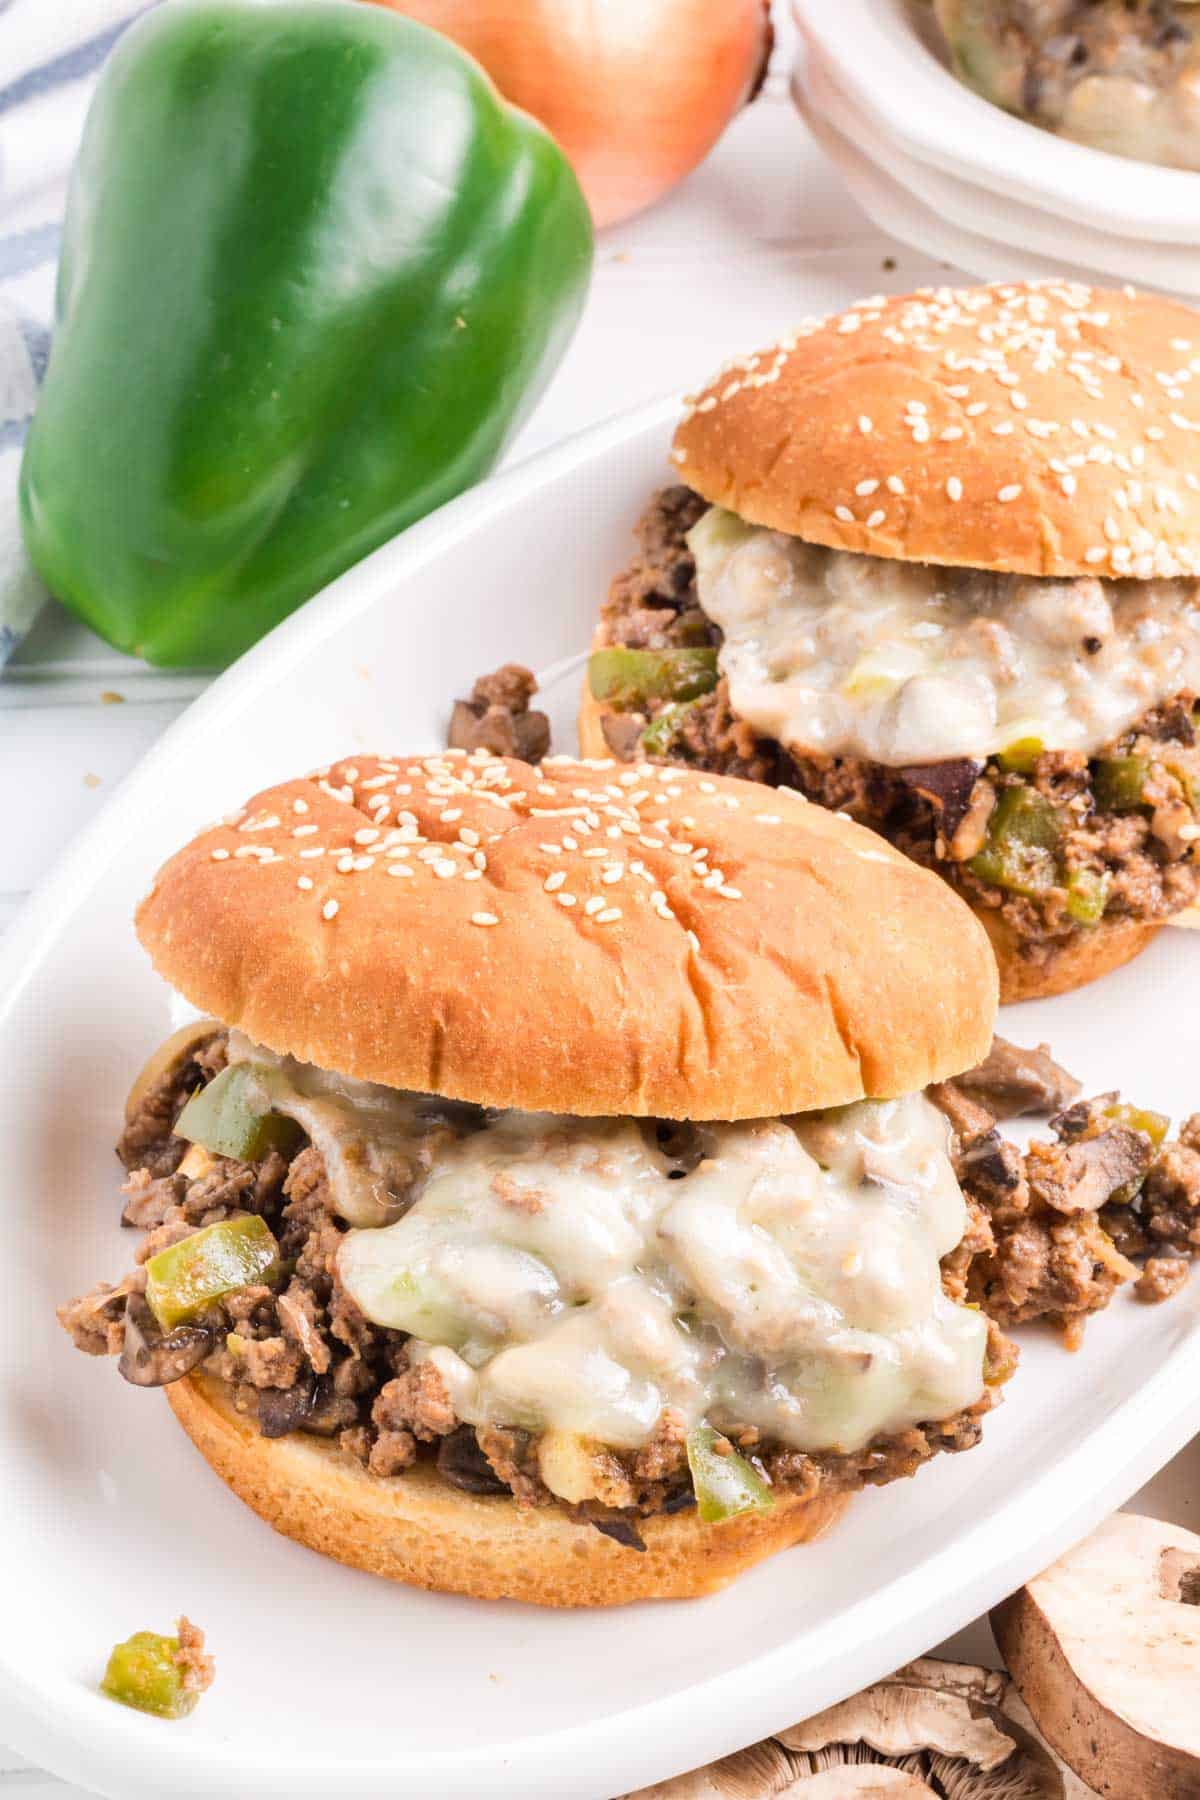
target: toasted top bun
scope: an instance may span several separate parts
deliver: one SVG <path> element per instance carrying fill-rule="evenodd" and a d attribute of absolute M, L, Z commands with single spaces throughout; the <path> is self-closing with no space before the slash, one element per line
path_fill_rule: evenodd
<path fill-rule="evenodd" d="M 693 399 L 675 437 L 674 460 L 691 487 L 746 519 L 826 546 L 888 558 L 1055 576 L 1175 576 L 1200 573 L 1200 314 L 1165 298 L 1055 281 L 963 289 L 925 289 L 912 296 L 870 299 L 833 318 L 807 321 L 776 346 L 735 360 Z"/>
<path fill-rule="evenodd" d="M 978 1061 L 989 1046 L 996 999 L 996 969 L 982 928 L 948 888 L 874 835 L 790 793 L 683 769 L 552 758 L 540 765 L 449 751 L 422 759 L 358 757 L 259 794 L 239 813 L 203 833 L 165 865 L 137 914 L 138 933 L 160 973 L 193 1003 L 272 1049 L 350 1076 L 488 1105 L 570 1113 L 730 1119 L 778 1114 L 916 1090 Z"/>

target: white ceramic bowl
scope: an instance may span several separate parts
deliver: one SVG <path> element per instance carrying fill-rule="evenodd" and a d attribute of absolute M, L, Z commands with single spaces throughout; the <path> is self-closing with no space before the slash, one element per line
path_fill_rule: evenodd
<path fill-rule="evenodd" d="M 1068 142 L 1003 112 L 961 84 L 942 63 L 919 25 L 921 0 L 791 0 L 802 38 L 816 49 L 845 91 L 878 126 L 881 145 L 899 144 L 911 157 L 995 194 L 1131 240 L 1200 246 L 1200 174 L 1146 164 Z"/>
<path fill-rule="evenodd" d="M 1040 257 L 973 232 L 958 229 L 897 180 L 882 163 L 867 155 L 837 128 L 813 100 L 811 87 L 797 68 L 792 83 L 793 97 L 815 138 L 843 176 L 851 193 L 871 219 L 891 236 L 942 262 L 950 272 L 957 271 L 988 281 L 1024 280 L 1079 276 L 1076 264 Z"/>
<path fill-rule="evenodd" d="M 971 181 L 965 173 L 948 173 L 936 163 L 919 160 L 901 142 L 885 137 L 879 120 L 865 111 L 814 45 L 794 70 L 793 95 L 799 109 L 870 215 L 880 227 L 986 277 L 1030 275 L 1036 265 L 1062 273 L 1083 273 L 1097 281 L 1130 282 L 1190 298 L 1200 297 L 1200 246 L 1132 239 L 1082 219 L 1070 219 Z"/>
<path fill-rule="evenodd" d="M 129 917 L 156 864 L 197 826 L 271 781 L 353 749 L 437 747 L 451 703 L 477 673 L 513 656 L 543 670 L 560 746 L 568 746 L 582 660 L 597 605 L 648 492 L 664 478 L 673 404 L 598 429 L 463 497 L 354 569 L 227 673 L 160 742 L 11 928 L 0 956 L 0 1141 L 4 1146 L 4 1303 L 0 1308 L 0 1739 L 59 1774 L 120 1800 L 204 1800 L 523 1796 L 599 1800 L 701 1762 L 841 1698 L 975 1618 L 1118 1505 L 1200 1425 L 1200 1283 L 1157 1310 L 1118 1301 L 1072 1357 L 1037 1333 L 981 1448 L 858 1500 L 827 1541 L 778 1556 L 712 1599 L 596 1614 L 549 1613 L 408 1591 L 341 1568 L 275 1536 L 231 1496 L 176 1427 L 162 1398 L 124 1387 L 111 1364 L 80 1357 L 54 1323 L 54 1303 L 127 1266 L 131 1240 L 116 1227 L 119 1171 L 110 1147 L 131 1073 L 171 1023 L 171 1000 L 135 943 Z M 1180 998 L 1196 989 L 1200 941 L 1168 932 L 1140 962 L 1086 993 L 1013 1014 L 1007 1029 L 1025 1042 L 1046 1038 L 1092 1087 L 1124 1084 L 1133 1098 L 1180 1113 L 1196 1096 L 1200 1010 Z M 218 1681 L 190 1719 L 169 1727 L 105 1701 L 95 1689 L 109 1645 L 138 1627 L 162 1627 L 183 1610 L 208 1630 Z"/>

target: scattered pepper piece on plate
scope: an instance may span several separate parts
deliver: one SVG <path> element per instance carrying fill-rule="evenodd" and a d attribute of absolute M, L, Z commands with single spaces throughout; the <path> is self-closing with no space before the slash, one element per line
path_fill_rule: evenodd
<path fill-rule="evenodd" d="M 213 1659 L 204 1652 L 204 1633 L 185 1617 L 179 1618 L 174 1637 L 142 1629 L 114 1647 L 110 1655 L 100 1690 L 121 1704 L 166 1719 L 179 1719 L 193 1710 L 201 1694 L 212 1684 L 215 1672 Z"/>

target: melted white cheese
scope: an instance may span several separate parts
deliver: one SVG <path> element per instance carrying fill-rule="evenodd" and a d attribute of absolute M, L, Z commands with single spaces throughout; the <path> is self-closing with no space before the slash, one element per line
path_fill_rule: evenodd
<path fill-rule="evenodd" d="M 453 1139 L 464 1115 L 476 1112 L 441 1099 L 348 1079 L 286 1057 L 276 1056 L 234 1030 L 229 1036 L 228 1061 L 252 1063 L 263 1109 L 277 1111 L 295 1120 L 321 1155 L 336 1210 L 348 1223 L 361 1227 L 383 1226 L 402 1214 L 417 1184 L 424 1178 L 440 1145 Z"/>
<path fill-rule="evenodd" d="M 713 507 L 690 532 L 702 608 L 725 634 L 719 657 L 734 710 L 759 732 L 797 750 L 858 756 L 890 766 L 993 754 L 1022 739 L 1036 738 L 1051 749 L 1096 753 L 1147 710 L 1183 689 L 1200 687 L 1200 583 L 1194 580 L 1057 580 L 933 566 L 830 550 L 744 523 L 734 515 Z"/>
<path fill-rule="evenodd" d="M 946 1122 L 922 1096 L 798 1118 L 704 1127 L 708 1155 L 690 1175 L 672 1178 L 672 1165 L 633 1120 L 589 1120 L 512 1112 L 480 1116 L 483 1127 L 440 1145 L 407 1213 L 387 1228 L 349 1232 L 338 1262 L 345 1287 L 370 1320 L 414 1335 L 413 1355 L 436 1361 L 458 1413 L 466 1422 L 565 1430 L 616 1447 L 637 1447 L 651 1436 L 665 1406 L 677 1408 L 689 1423 L 754 1424 L 768 1437 L 802 1449 L 858 1449 L 878 1435 L 951 1414 L 980 1398 L 986 1327 L 978 1312 L 951 1303 L 940 1288 L 939 1261 L 963 1236 L 966 1209 L 948 1160 Z"/>

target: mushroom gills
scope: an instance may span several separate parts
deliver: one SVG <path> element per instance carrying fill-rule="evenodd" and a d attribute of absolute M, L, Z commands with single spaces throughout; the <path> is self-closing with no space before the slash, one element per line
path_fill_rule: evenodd
<path fill-rule="evenodd" d="M 946 1800 L 1097 1800 L 1060 1766 L 1036 1733 L 1006 1674 L 934 1659 L 921 1659 L 858 1695 L 713 1765 L 627 1796 L 623 1800 L 853 1800 L 860 1795 L 886 1795 L 891 1800 L 915 1800 L 930 1795 Z"/>

